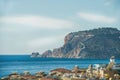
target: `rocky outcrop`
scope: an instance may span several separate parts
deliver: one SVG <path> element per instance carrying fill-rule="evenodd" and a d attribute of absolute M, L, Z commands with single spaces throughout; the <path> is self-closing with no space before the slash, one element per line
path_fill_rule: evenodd
<path fill-rule="evenodd" d="M 113 55 L 114 55 L 118 58 L 120 58 L 120 31 L 118 29 L 114 28 L 101 28 L 97 29 L 90 30 L 75 32 L 69 33 L 69 34 L 65 36 L 64 43 L 64 45 L 62 47 L 53 49 L 53 51 L 49 50 L 44 52 L 41 56 L 44 57 L 48 57 L 65 58 L 108 58 Z"/>
<path fill-rule="evenodd" d="M 39 52 L 33 52 L 31 55 L 31 57 L 39 57 Z"/>
<path fill-rule="evenodd" d="M 42 55 L 42 57 L 51 57 L 52 55 L 52 51 L 50 50 L 45 51 Z"/>

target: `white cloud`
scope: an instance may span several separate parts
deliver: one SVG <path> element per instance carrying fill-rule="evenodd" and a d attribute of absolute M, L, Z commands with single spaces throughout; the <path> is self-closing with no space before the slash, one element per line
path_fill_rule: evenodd
<path fill-rule="evenodd" d="M 43 28 L 47 29 L 45 28 L 52 29 L 63 29 L 71 27 L 72 24 L 74 24 L 70 21 L 65 20 L 61 19 L 52 18 L 48 17 L 38 16 L 24 15 L 20 16 L 4 16 L 0 18 L 0 22 L 2 23 L 13 24 L 19 24 L 17 25 L 21 24 L 26 26 L 30 26 L 40 28 L 44 29 Z"/>
<path fill-rule="evenodd" d="M 105 23 L 113 23 L 117 21 L 116 18 L 112 17 L 110 17 L 102 15 L 94 14 L 81 12 L 79 14 L 78 12 L 78 17 L 88 21 L 96 22 Z"/>
<path fill-rule="evenodd" d="M 58 40 L 64 39 L 63 38 L 63 36 L 53 36 L 55 37 L 51 36 L 53 37 L 45 37 L 34 39 L 28 42 L 28 45 L 33 47 L 44 46 L 49 45 L 54 43 Z"/>
<path fill-rule="evenodd" d="M 11 32 L 15 31 L 14 32 L 19 30 L 14 27 L 4 26 L 5 27 L 1 26 L 0 29 L 1 32 Z"/>
<path fill-rule="evenodd" d="M 48 37 L 44 38 L 40 38 L 32 40 L 28 42 L 28 45 L 34 47 L 47 46 L 45 45 L 53 44 L 53 43 L 56 39 L 52 37 Z"/>
<path fill-rule="evenodd" d="M 60 46 L 63 45 L 64 35 L 60 35 L 56 36 L 44 37 L 33 39 L 29 41 L 28 42 L 27 44 L 29 48 L 32 48 L 30 49 L 35 50 L 39 48 L 40 51 L 43 52 L 48 49 L 52 49 L 57 47 L 61 47 Z M 61 40 L 62 40 L 62 41 L 61 42 Z M 61 44 L 62 45 L 60 45 L 60 44 Z"/>

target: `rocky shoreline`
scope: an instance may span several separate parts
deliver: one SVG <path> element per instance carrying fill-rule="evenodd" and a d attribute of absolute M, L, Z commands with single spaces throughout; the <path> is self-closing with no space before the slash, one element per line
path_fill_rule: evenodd
<path fill-rule="evenodd" d="M 95 66 L 96 65 L 91 65 L 91 64 L 87 67 L 89 68 L 79 68 L 79 66 L 75 65 L 72 70 L 67 69 L 63 68 L 59 68 L 52 70 L 48 73 L 42 72 L 43 71 L 37 72 L 33 75 L 28 71 L 25 71 L 21 74 L 20 74 L 16 72 L 12 73 L 7 76 L 0 78 L 0 80 L 120 80 L 120 69 L 115 69 L 114 66 L 115 65 L 114 58 L 111 58 L 109 63 L 108 65 L 100 64 L 99 64 Z"/>
<path fill-rule="evenodd" d="M 59 68 L 52 70 L 47 74 L 44 72 L 38 72 L 33 75 L 30 74 L 30 72 L 26 71 L 22 74 L 19 74 L 15 72 L 7 76 L 0 79 L 1 80 L 120 80 L 120 75 L 118 71 L 119 70 L 114 70 L 106 68 L 94 69 L 91 64 L 87 69 L 82 69 L 77 66 L 77 65 L 71 70 L 66 69 L 62 68 Z"/>

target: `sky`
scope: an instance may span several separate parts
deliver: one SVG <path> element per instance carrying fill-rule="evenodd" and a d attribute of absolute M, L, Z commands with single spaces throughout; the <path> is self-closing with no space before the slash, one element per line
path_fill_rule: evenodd
<path fill-rule="evenodd" d="M 37 52 L 42 53 L 47 50 L 60 47 L 64 44 L 64 38 L 68 33 L 97 28 L 106 27 L 111 27 L 116 28 L 120 30 L 120 0 L 0 0 L 0 55 L 15 55 L 30 54 L 33 52 Z"/>

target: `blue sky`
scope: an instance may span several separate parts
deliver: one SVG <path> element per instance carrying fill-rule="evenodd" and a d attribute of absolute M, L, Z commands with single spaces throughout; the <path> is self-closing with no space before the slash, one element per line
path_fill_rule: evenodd
<path fill-rule="evenodd" d="M 35 51 L 37 51 L 41 53 L 45 51 L 46 50 L 56 48 L 62 46 L 64 43 L 64 38 L 68 33 L 78 31 L 85 30 L 102 27 L 112 27 L 120 29 L 120 15 L 119 17 L 120 11 L 120 0 L 0 0 L 0 54 L 29 54 Z"/>

